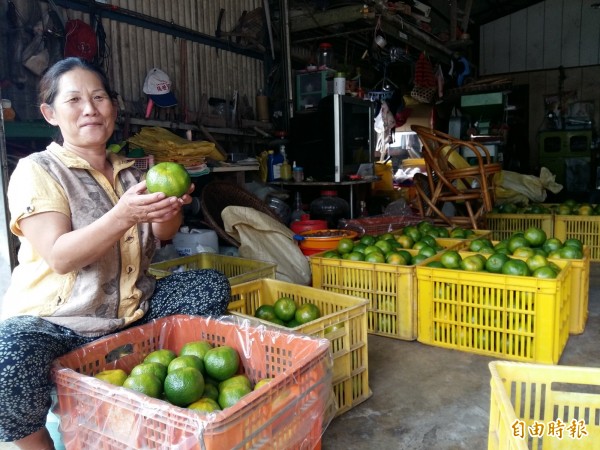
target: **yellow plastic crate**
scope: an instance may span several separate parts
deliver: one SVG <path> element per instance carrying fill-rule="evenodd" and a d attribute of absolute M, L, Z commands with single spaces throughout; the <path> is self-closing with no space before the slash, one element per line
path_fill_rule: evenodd
<path fill-rule="evenodd" d="M 282 296 L 293 298 L 298 305 L 311 302 L 321 310 L 321 318 L 293 328 L 288 329 L 309 335 L 329 339 L 333 355 L 333 389 L 338 405 L 337 416 L 369 398 L 372 394 L 368 384 L 368 342 L 366 316 L 367 301 L 356 297 L 333 293 L 311 287 L 276 280 L 262 279 L 232 286 L 232 297 L 228 309 L 233 315 L 253 318 L 258 307 L 267 304 L 271 305 Z M 280 325 L 265 321 L 260 322 L 276 327 Z"/>
<path fill-rule="evenodd" d="M 584 244 L 584 257 L 581 259 L 568 259 L 571 263 L 571 301 L 570 320 L 569 333 L 574 334 L 580 334 L 584 332 L 586 322 L 588 317 L 589 297 L 590 252 L 590 247 Z M 495 245 L 499 241 L 491 241 Z M 552 261 L 556 261 L 554 258 Z"/>
<path fill-rule="evenodd" d="M 489 213 L 486 216 L 486 227 L 491 230 L 491 238 L 495 240 L 501 240 L 509 238 L 514 232 L 523 231 L 531 227 L 535 227 L 543 229 L 548 237 L 555 235 L 554 228 L 554 218 L 553 214 L 511 214 Z"/>
<path fill-rule="evenodd" d="M 311 268 L 313 287 L 366 299 L 369 301 L 367 319 L 369 333 L 382 336 L 404 340 L 415 340 L 417 336 L 417 283 L 414 265 L 395 265 L 384 263 L 374 263 L 323 257 L 324 252 L 309 256 Z M 454 248 L 462 243 L 456 240 L 437 238 L 436 241 L 445 249 Z M 408 249 L 409 254 L 416 255 L 419 251 Z"/>
<path fill-rule="evenodd" d="M 417 332 L 416 302 L 417 288 L 415 273 L 415 266 L 394 265 L 383 263 L 373 263 L 324 257 L 320 253 L 309 257 L 312 274 L 312 283 L 313 287 L 336 293 L 346 294 L 368 300 L 367 326 L 369 333 L 394 338 L 406 340 L 416 340 Z M 407 250 L 412 254 L 416 254 L 416 250 Z"/>
<path fill-rule="evenodd" d="M 490 421 L 488 437 L 488 450 L 586 450 L 597 448 L 600 440 L 600 369 L 594 368 L 567 366 L 552 366 L 501 361 L 492 361 L 489 365 L 491 374 Z M 562 438 L 557 434 L 562 430 Z"/>
<path fill-rule="evenodd" d="M 590 257 L 592 261 L 600 261 L 600 216 L 563 215 L 554 215 L 554 236 L 562 241 L 573 238 L 578 239 L 585 245 L 590 246 Z"/>
<path fill-rule="evenodd" d="M 169 275 L 174 272 L 198 269 L 214 269 L 223 273 L 229 280 L 231 285 L 262 278 L 275 278 L 276 272 L 276 264 L 268 262 L 243 258 L 210 253 L 201 253 L 151 264 L 148 271 L 157 278 L 161 278 Z"/>
<path fill-rule="evenodd" d="M 557 259 L 556 263 L 562 270 L 556 279 L 548 279 L 428 267 L 424 265 L 416 265 L 416 274 L 419 286 L 418 293 L 418 340 L 425 344 L 495 357 L 520 361 L 557 364 L 569 337 L 571 293 L 571 262 Z M 431 259 L 439 261 L 439 254 Z"/>
<path fill-rule="evenodd" d="M 581 259 L 570 259 L 572 271 L 571 296 L 570 324 L 569 331 L 572 334 L 582 334 L 584 331 L 588 316 L 589 294 L 590 255 L 590 247 L 584 244 L 584 257 Z"/>

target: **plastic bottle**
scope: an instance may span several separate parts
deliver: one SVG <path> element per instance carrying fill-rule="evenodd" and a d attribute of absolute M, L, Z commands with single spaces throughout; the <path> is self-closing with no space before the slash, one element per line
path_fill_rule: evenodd
<path fill-rule="evenodd" d="M 296 192 L 295 197 L 293 210 L 291 214 L 291 217 L 290 222 L 293 222 L 301 220 L 305 216 L 307 216 L 307 212 L 303 210 L 303 205 L 301 196 L 300 192 Z"/>
<path fill-rule="evenodd" d="M 338 221 L 343 218 L 349 218 L 350 207 L 347 201 L 337 196 L 337 191 L 333 190 L 323 190 L 320 197 L 312 201 L 310 205 L 310 215 L 312 219 L 320 219 L 327 220 L 329 228 L 334 229 L 338 227 Z"/>
<path fill-rule="evenodd" d="M 317 64 L 319 70 L 324 70 L 333 67 L 333 49 L 331 43 L 321 43 L 318 50 L 317 55 Z"/>
<path fill-rule="evenodd" d="M 268 169 L 267 176 L 267 181 L 269 182 L 274 181 L 280 179 L 281 166 L 283 159 L 280 154 L 275 154 L 273 149 L 268 151 L 267 168 Z"/>
<path fill-rule="evenodd" d="M 296 165 L 296 161 L 293 162 L 292 172 L 292 176 L 294 181 L 296 182 L 300 182 L 304 181 L 304 174 L 303 167 L 301 167 Z"/>
<path fill-rule="evenodd" d="M 285 147 L 286 146 L 282 144 L 281 146 L 280 144 L 280 154 L 283 159 L 283 161 L 280 168 L 280 176 L 281 180 L 288 181 L 292 179 L 292 169 L 287 159 Z"/>
<path fill-rule="evenodd" d="M 13 108 L 12 109 L 12 104 L 11 100 L 7 99 L 2 99 L 1 102 L 2 109 L 4 121 L 14 121 L 16 116 L 16 114 Z"/>

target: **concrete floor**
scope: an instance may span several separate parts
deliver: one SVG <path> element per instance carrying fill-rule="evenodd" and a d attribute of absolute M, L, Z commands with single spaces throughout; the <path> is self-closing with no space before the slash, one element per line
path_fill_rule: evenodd
<path fill-rule="evenodd" d="M 492 358 L 424 345 L 416 341 L 405 341 L 369 335 L 369 383 L 373 394 L 370 398 L 332 421 L 323 435 L 322 450 L 384 449 L 389 450 L 486 450 L 489 421 L 490 375 L 488 364 Z M 600 367 L 600 353 L 597 346 L 600 341 L 600 262 L 591 265 L 590 276 L 589 315 L 584 334 L 570 336 L 559 365 Z M 0 444 L 0 450 L 11 450 L 17 448 L 11 444 Z"/>
<path fill-rule="evenodd" d="M 369 382 L 373 395 L 367 400 L 332 421 L 325 432 L 322 441 L 323 450 L 373 449 L 400 450 L 433 450 L 486 449 L 489 420 L 490 386 L 490 373 L 488 365 L 492 358 L 424 345 L 416 341 L 402 341 L 369 334 Z M 571 335 L 558 365 L 600 367 L 600 353 L 597 348 L 600 341 L 600 263 L 592 263 L 590 273 L 589 316 L 584 333 L 580 335 Z"/>

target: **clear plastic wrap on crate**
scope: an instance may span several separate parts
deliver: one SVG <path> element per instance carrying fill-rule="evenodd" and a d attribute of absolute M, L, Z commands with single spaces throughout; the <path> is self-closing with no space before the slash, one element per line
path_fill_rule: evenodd
<path fill-rule="evenodd" d="M 66 449 L 111 449 L 134 448 L 219 450 L 226 448 L 255 448 L 268 443 L 269 448 L 313 448 L 319 444 L 322 435 L 335 413 L 335 400 L 332 394 L 332 353 L 327 339 L 315 338 L 229 316 L 215 318 L 181 315 L 164 318 L 99 339 L 55 360 L 51 374 L 56 385 L 57 402 L 52 411 L 60 418 L 60 429 Z M 229 345 L 238 350 L 241 360 L 239 373 L 245 373 L 253 383 L 263 378 L 273 378 L 265 386 L 248 394 L 236 404 L 221 411 L 201 416 L 196 412 L 96 379 L 93 375 L 107 369 L 119 368 L 128 372 L 153 350 L 168 348 L 178 353 L 185 343 L 194 340 L 207 340 L 216 346 Z"/>
<path fill-rule="evenodd" d="M 397 216 L 387 215 L 380 215 L 358 219 L 342 219 L 339 221 L 338 228 L 343 229 L 349 229 L 358 232 L 360 237 L 366 234 L 372 235 L 376 235 L 394 231 L 401 228 L 411 225 L 415 225 L 423 221 L 431 221 L 430 219 L 421 217 L 416 215 Z"/>

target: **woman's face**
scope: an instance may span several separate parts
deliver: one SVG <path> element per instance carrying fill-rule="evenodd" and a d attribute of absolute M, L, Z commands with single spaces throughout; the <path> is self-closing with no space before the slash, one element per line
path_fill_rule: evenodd
<path fill-rule="evenodd" d="M 105 90 L 100 80 L 94 72 L 77 68 L 69 72 L 64 73 L 59 81 L 59 87 L 53 105 L 42 105 L 41 109 L 42 113 L 48 122 L 59 127 L 64 140 L 64 145 L 85 148 L 100 147 L 105 148 L 106 143 L 112 135 L 117 111 L 113 101 Z"/>

